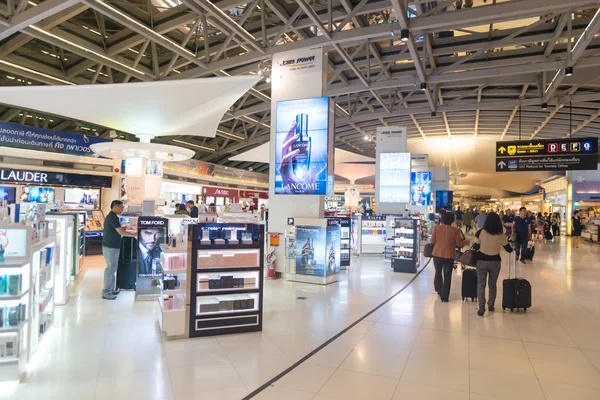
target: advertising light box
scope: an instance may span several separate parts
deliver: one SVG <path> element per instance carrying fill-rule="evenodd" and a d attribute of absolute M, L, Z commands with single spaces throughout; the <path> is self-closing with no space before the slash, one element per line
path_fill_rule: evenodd
<path fill-rule="evenodd" d="M 327 194 L 327 185 L 329 138 L 329 97 L 324 97 L 283 101 L 277 102 L 276 117 L 276 140 L 275 149 L 276 153 L 275 162 L 275 194 L 296 194 L 323 195 Z"/>
<path fill-rule="evenodd" d="M 411 153 L 381 153 L 379 167 L 379 193 L 378 203 L 408 203 L 410 195 L 410 183 Z"/>
<path fill-rule="evenodd" d="M 296 274 L 326 277 L 336 274 L 340 272 L 340 232 L 339 219 L 328 220 L 328 227 L 318 226 L 296 226 Z"/>
<path fill-rule="evenodd" d="M 411 193 L 410 204 L 413 206 L 431 206 L 431 198 L 432 176 L 431 172 L 411 172 Z"/>

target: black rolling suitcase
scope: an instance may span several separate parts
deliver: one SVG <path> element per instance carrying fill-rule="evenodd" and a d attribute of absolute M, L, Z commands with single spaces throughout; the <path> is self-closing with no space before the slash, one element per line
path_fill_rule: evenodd
<path fill-rule="evenodd" d="M 522 278 L 517 278 L 517 265 L 516 258 L 512 253 L 508 253 L 508 268 L 509 278 L 503 281 L 503 293 L 502 306 L 503 310 L 510 309 L 512 313 L 516 309 L 522 309 L 525 311 L 532 306 L 532 290 L 530 282 Z M 511 278 L 511 262 L 514 258 L 514 278 Z"/>
<path fill-rule="evenodd" d="M 470 298 L 473 303 L 477 297 L 477 276 L 476 269 L 470 268 L 466 268 L 462 274 L 462 287 L 461 294 L 463 302 L 466 298 Z"/>
<path fill-rule="evenodd" d="M 137 241 L 135 238 L 125 237 L 122 240 L 119 259 L 119 263 L 116 276 L 116 289 L 135 290 L 137 275 Z"/>

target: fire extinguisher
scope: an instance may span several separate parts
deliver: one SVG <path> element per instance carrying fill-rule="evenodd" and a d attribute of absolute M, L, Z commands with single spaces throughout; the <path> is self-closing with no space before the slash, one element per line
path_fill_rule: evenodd
<path fill-rule="evenodd" d="M 275 251 L 271 251 L 267 256 L 267 261 L 268 277 L 273 278 L 275 278 L 276 266 L 276 258 Z"/>

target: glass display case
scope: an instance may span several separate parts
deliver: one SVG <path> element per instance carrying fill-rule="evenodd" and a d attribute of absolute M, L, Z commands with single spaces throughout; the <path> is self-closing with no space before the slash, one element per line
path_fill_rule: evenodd
<path fill-rule="evenodd" d="M 0 383 L 19 380 L 26 378 L 27 366 L 39 344 L 53 324 L 54 314 L 54 296 L 55 264 L 60 261 L 55 241 L 56 227 L 55 221 L 36 220 L 32 225 L 10 224 L 0 225 Z"/>
<path fill-rule="evenodd" d="M 393 236 L 388 237 L 389 246 L 387 251 L 391 252 L 391 266 L 395 272 L 405 272 L 416 273 L 420 263 L 420 220 L 409 218 L 394 218 Z"/>
<path fill-rule="evenodd" d="M 189 336 L 194 337 L 257 331 L 262 330 L 263 272 L 264 246 L 264 226 L 257 224 L 225 223 L 203 223 L 188 226 L 188 253 L 190 268 L 189 280 L 191 284 L 190 297 L 190 319 Z"/>
<path fill-rule="evenodd" d="M 161 282 L 161 294 L 158 300 L 160 314 L 158 322 L 161 330 L 166 334 L 168 338 L 175 337 L 187 336 L 186 323 L 186 317 L 189 291 L 188 278 L 189 274 L 187 266 L 187 258 L 188 256 L 186 247 L 174 247 L 166 246 L 160 256 L 163 269 L 163 274 Z"/>

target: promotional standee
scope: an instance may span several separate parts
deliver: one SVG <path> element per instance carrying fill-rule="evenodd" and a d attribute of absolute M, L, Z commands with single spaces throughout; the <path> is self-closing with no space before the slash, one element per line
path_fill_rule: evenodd
<path fill-rule="evenodd" d="M 287 263 L 286 280 L 320 284 L 329 284 L 339 280 L 340 264 L 340 252 L 341 224 L 339 218 L 321 219 L 313 219 L 295 218 L 295 226 L 289 225 L 286 234 L 286 239 L 293 239 L 287 244 L 296 248 L 286 250 L 291 257 L 286 257 Z"/>
<path fill-rule="evenodd" d="M 189 282 L 190 290 L 189 337 L 195 337 L 258 331 L 262 330 L 264 246 L 264 226 L 256 224 L 226 223 L 202 223 L 189 226 L 187 255 L 190 266 Z"/>
<path fill-rule="evenodd" d="M 277 102 L 277 113 L 275 171 L 275 194 L 306 194 L 323 195 L 327 194 L 328 178 L 328 155 L 331 139 L 328 134 L 330 101 L 328 97 L 319 97 L 306 99 L 281 101 Z"/>
<path fill-rule="evenodd" d="M 136 298 L 141 300 L 146 299 L 155 299 L 159 297 L 161 292 L 160 283 L 163 273 L 163 267 L 161 261 L 161 256 L 167 243 L 168 233 L 168 220 L 165 218 L 151 217 L 139 217 L 137 227 L 138 237 Z"/>

